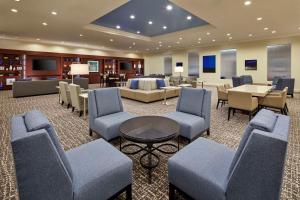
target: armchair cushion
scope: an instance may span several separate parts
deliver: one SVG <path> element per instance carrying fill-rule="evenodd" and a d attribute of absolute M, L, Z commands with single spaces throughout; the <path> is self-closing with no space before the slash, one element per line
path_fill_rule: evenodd
<path fill-rule="evenodd" d="M 132 183 L 132 161 L 128 157 L 121 153 L 111 145 L 102 139 L 98 139 L 87 144 L 82 145 L 66 152 L 67 158 L 69 159 L 72 169 L 74 173 L 74 179 L 73 183 L 74 193 L 75 200 L 86 200 L 103 199 L 107 199 L 128 185 Z"/>
<path fill-rule="evenodd" d="M 257 115 L 250 121 L 250 125 L 255 129 L 261 130 L 263 131 L 272 132 L 276 123 L 277 119 L 277 117 L 275 113 L 269 110 L 264 109 L 257 113 Z"/>
<path fill-rule="evenodd" d="M 27 129 L 29 132 L 41 129 L 48 128 L 51 126 L 50 123 L 46 117 L 40 112 L 36 110 L 32 110 L 34 111 L 27 112 L 24 117 L 24 119 Z"/>
<path fill-rule="evenodd" d="M 204 96 L 206 91 L 204 90 L 197 89 L 191 88 L 182 88 L 181 91 L 179 101 L 177 104 L 177 111 L 191 114 L 196 115 L 201 117 L 202 115 L 202 108 Z"/>
<path fill-rule="evenodd" d="M 107 140 L 110 140 L 119 136 L 120 136 L 120 132 L 119 128 L 121 124 L 122 123 L 127 120 L 136 116 L 132 114 L 125 112 L 117 112 L 119 113 L 115 113 L 108 115 L 104 116 L 94 119 L 94 131 L 95 131 L 100 134 L 101 134 L 102 137 Z"/>
<path fill-rule="evenodd" d="M 234 151 L 226 147 L 226 146 L 204 138 L 199 138 L 181 150 L 169 159 L 168 163 L 169 181 L 171 183 L 182 190 L 190 196 L 195 199 L 218 200 L 225 200 L 225 194 L 227 182 L 227 176 L 231 162 L 234 156 Z"/>
<path fill-rule="evenodd" d="M 172 112 L 167 114 L 163 116 L 165 116 L 176 121 L 180 124 L 180 135 L 187 138 L 191 140 L 200 133 L 203 133 L 201 132 L 205 131 L 205 122 L 204 118 L 198 116 L 185 113 L 181 112 Z"/>

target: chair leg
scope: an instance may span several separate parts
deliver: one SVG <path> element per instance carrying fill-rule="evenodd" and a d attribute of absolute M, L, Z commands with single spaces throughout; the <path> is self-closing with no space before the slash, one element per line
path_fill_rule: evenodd
<path fill-rule="evenodd" d="M 76 107 L 72 107 L 72 112 L 74 112 L 75 108 Z"/>
<path fill-rule="evenodd" d="M 130 184 L 130 185 L 126 187 L 126 200 L 132 200 L 132 184 Z"/>
<path fill-rule="evenodd" d="M 229 106 L 228 111 L 228 122 L 230 118 L 231 109 Z"/>
<path fill-rule="evenodd" d="M 70 102 L 67 106 L 67 108 L 68 110 L 70 106 Z"/>
<path fill-rule="evenodd" d="M 91 137 L 93 132 L 92 129 L 89 129 L 89 134 Z"/>
<path fill-rule="evenodd" d="M 81 117 L 83 113 L 83 111 L 79 111 L 79 117 Z"/>
<path fill-rule="evenodd" d="M 210 129 L 207 129 L 207 134 L 209 137 L 210 133 Z"/>
<path fill-rule="evenodd" d="M 233 117 L 235 115 L 236 109 L 233 109 Z"/>
<path fill-rule="evenodd" d="M 62 100 L 61 105 L 64 105 L 64 101 L 63 102 Z"/>
<path fill-rule="evenodd" d="M 218 109 L 220 101 L 219 98 L 217 104 L 216 109 Z"/>
<path fill-rule="evenodd" d="M 169 200 L 174 200 L 175 198 L 175 188 L 170 182 L 169 184 Z"/>
<path fill-rule="evenodd" d="M 291 94 L 291 97 L 294 98 L 294 96 L 295 95 Z"/>
<path fill-rule="evenodd" d="M 249 121 L 251 121 L 252 117 L 252 111 L 249 111 Z"/>
<path fill-rule="evenodd" d="M 280 109 L 282 115 L 283 113 L 284 115 L 284 109 Z"/>
<path fill-rule="evenodd" d="M 287 104 L 285 102 L 285 108 L 288 113 L 289 111 Z"/>

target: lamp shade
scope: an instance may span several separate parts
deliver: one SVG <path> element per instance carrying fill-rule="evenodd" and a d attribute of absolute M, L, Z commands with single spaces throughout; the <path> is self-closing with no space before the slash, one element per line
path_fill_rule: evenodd
<path fill-rule="evenodd" d="M 182 66 L 178 67 L 177 65 L 175 68 L 175 72 L 178 73 L 182 73 L 184 71 Z"/>
<path fill-rule="evenodd" d="M 70 73 L 72 75 L 82 75 L 89 74 L 89 65 L 87 64 L 71 64 L 71 68 Z"/>

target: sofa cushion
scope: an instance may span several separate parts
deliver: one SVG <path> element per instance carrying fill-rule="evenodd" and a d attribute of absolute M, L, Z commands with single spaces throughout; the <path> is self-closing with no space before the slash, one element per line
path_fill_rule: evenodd
<path fill-rule="evenodd" d="M 139 80 L 131 80 L 130 87 L 130 89 L 138 89 L 139 87 Z"/>
<path fill-rule="evenodd" d="M 202 110 L 203 100 L 205 93 L 206 90 L 202 89 L 186 88 L 182 88 L 181 91 L 180 97 L 177 106 L 177 111 L 183 112 L 199 116 L 202 116 Z"/>
<path fill-rule="evenodd" d="M 166 85 L 165 86 L 165 81 L 162 79 L 157 79 L 156 81 L 157 89 L 161 89 L 161 87 L 165 87 Z"/>
<path fill-rule="evenodd" d="M 169 181 L 194 199 L 217 200 L 226 200 L 225 196 L 227 181 L 227 176 L 232 159 L 234 155 L 234 151 L 223 145 L 204 138 L 199 138 L 182 149 L 169 159 L 168 164 Z"/>
<path fill-rule="evenodd" d="M 49 121 L 48 120 L 40 111 L 34 110 L 33 111 L 27 112 L 24 117 L 24 119 L 28 132 L 35 131 L 37 130 L 49 128 L 51 126 Z"/>
<path fill-rule="evenodd" d="M 67 157 L 70 162 L 74 175 L 73 187 L 74 189 L 74 200 L 108 199 L 118 191 L 122 189 L 126 186 L 132 183 L 132 161 L 126 156 L 111 145 L 102 139 L 98 139 L 73 149 L 66 152 Z"/>
<path fill-rule="evenodd" d="M 272 111 L 264 109 L 263 109 L 259 112 L 258 112 L 256 116 L 250 121 L 250 125 L 255 129 L 261 130 L 263 131 L 272 132 L 276 123 L 277 119 L 277 118 L 276 114 Z"/>

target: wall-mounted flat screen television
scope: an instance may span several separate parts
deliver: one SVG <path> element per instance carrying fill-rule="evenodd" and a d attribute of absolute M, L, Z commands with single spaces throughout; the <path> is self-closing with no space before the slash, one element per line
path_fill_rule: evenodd
<path fill-rule="evenodd" d="M 245 60 L 245 70 L 257 70 L 257 60 Z"/>
<path fill-rule="evenodd" d="M 126 62 L 122 61 L 124 62 L 120 62 L 120 70 L 128 71 L 132 69 L 132 63 L 130 62 Z"/>
<path fill-rule="evenodd" d="M 39 58 L 37 59 L 33 59 L 32 62 L 32 70 L 49 71 L 56 71 L 57 67 L 56 59 L 46 58 Z"/>

